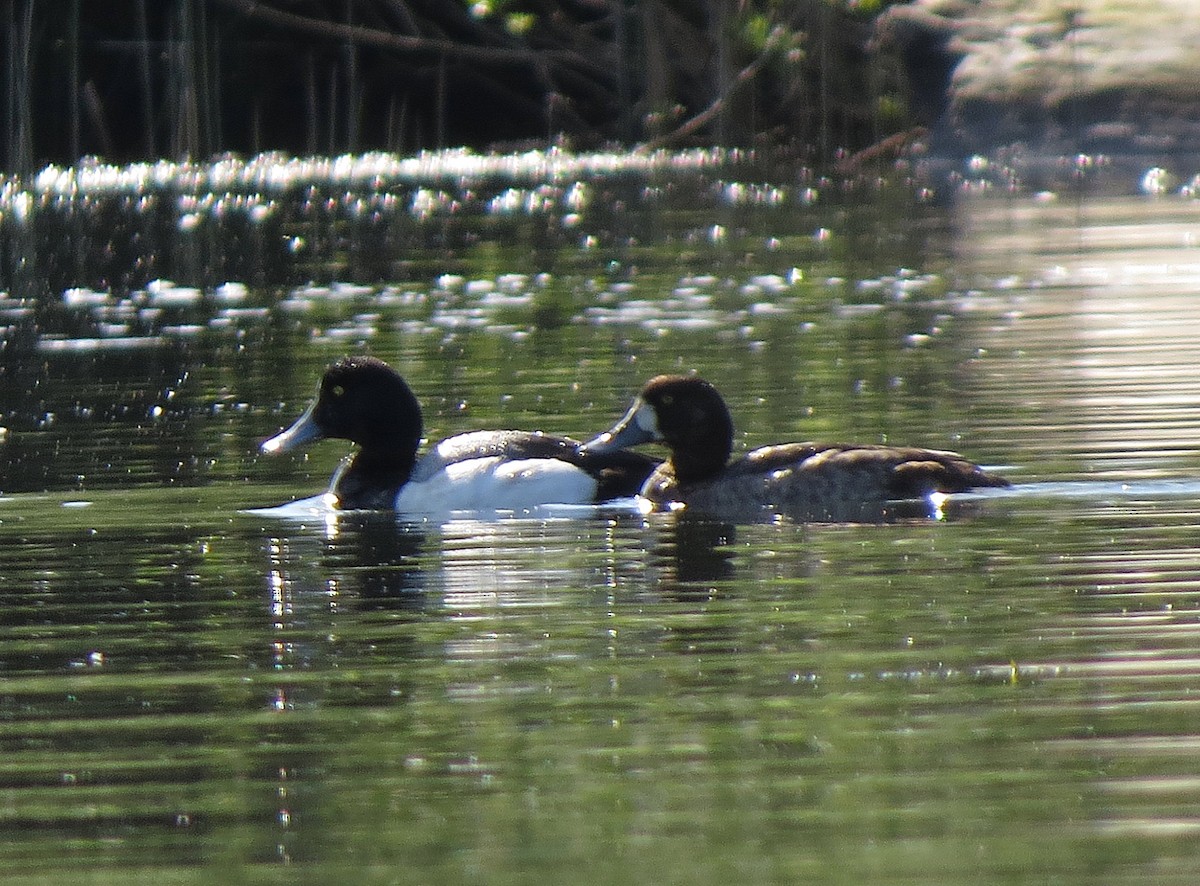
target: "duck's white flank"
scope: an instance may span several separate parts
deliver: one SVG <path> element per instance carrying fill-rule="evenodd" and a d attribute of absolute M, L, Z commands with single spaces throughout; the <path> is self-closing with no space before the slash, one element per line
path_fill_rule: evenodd
<path fill-rule="evenodd" d="M 548 504 L 585 504 L 593 501 L 597 487 L 597 481 L 583 470 L 567 462 L 546 458 L 505 460 L 500 455 L 468 459 L 448 464 L 420 479 L 413 478 L 401 488 L 396 500 L 396 510 L 403 513 L 432 513 L 450 511 L 467 511 L 522 510 Z"/>

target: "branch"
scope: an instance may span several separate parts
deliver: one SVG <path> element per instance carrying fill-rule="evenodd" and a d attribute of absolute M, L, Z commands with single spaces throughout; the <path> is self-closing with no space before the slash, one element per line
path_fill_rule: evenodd
<path fill-rule="evenodd" d="M 281 10 L 256 0 L 217 0 L 215 1 L 253 19 L 335 40 L 348 41 L 361 45 L 378 47 L 402 54 L 452 57 L 489 64 L 516 65 L 544 68 L 549 60 L 576 65 L 588 61 L 577 54 L 554 51 L 537 52 L 523 48 L 490 47 L 459 43 L 451 40 L 398 34 L 364 26 L 316 19 Z M 590 65 L 596 76 L 605 76 L 611 73 L 602 66 Z"/>
<path fill-rule="evenodd" d="M 670 132 L 652 139 L 639 149 L 643 151 L 652 151 L 689 137 L 706 125 L 719 115 L 736 92 L 755 78 L 771 58 L 775 47 L 780 44 L 781 36 L 778 32 L 771 36 L 761 52 L 751 63 L 738 72 L 723 92 L 706 108 Z"/>

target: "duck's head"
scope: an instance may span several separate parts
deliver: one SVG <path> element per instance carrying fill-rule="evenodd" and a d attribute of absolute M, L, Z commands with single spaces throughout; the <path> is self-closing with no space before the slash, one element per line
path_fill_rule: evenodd
<path fill-rule="evenodd" d="M 287 429 L 261 444 L 261 451 L 265 453 L 288 451 L 313 441 L 328 438 L 346 439 L 359 444 L 363 453 L 378 454 L 393 452 L 407 453 L 409 459 L 415 454 L 422 432 L 422 418 L 418 401 L 402 377 L 383 361 L 371 357 L 353 356 L 340 359 L 328 368 L 321 379 L 317 397 L 305 412 Z"/>
<path fill-rule="evenodd" d="M 664 375 L 650 379 L 622 419 L 608 431 L 585 444 L 586 451 L 601 452 L 629 447 L 648 442 L 663 442 L 671 451 L 671 462 L 677 478 L 682 481 L 702 479 L 722 470 L 732 450 L 733 426 L 731 417 L 723 398 L 711 384 L 697 377 Z"/>

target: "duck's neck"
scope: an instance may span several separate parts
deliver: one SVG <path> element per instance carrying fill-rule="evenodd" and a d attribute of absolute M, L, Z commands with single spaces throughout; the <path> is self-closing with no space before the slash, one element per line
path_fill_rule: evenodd
<path fill-rule="evenodd" d="M 335 493 L 342 508 L 359 509 L 390 509 L 394 507 L 397 493 L 409 479 L 415 466 L 422 429 L 419 407 L 413 398 L 407 410 L 383 410 L 348 436 L 359 445 L 358 451 L 345 461 L 333 479 L 331 491 Z"/>
<path fill-rule="evenodd" d="M 406 454 L 393 450 L 381 452 L 371 449 L 363 449 L 347 458 L 334 475 L 330 489 L 337 497 L 339 506 L 345 509 L 390 509 L 394 507 L 397 494 L 411 476 L 416 458 L 415 450 Z"/>
<path fill-rule="evenodd" d="M 675 445 L 668 441 L 672 451 L 670 461 L 677 481 L 681 483 L 692 483 L 704 481 L 716 475 L 725 467 L 732 450 L 732 424 L 720 421 L 701 427 L 693 427 L 685 441 L 681 440 Z"/>

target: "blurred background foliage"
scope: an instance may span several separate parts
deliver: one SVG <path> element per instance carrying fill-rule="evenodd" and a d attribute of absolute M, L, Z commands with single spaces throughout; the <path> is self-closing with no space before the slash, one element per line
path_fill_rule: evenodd
<path fill-rule="evenodd" d="M 0 167 L 17 173 L 94 154 L 112 162 L 272 150 L 314 155 L 383 150 L 403 152 L 452 146 L 509 148 L 564 140 L 578 149 L 609 145 L 799 145 L 818 159 L 869 145 L 910 123 L 889 64 L 868 58 L 873 20 L 890 4 L 882 0 L 88 0 L 11 0 L 0 13 L 6 58 L 0 86 L 6 134 L 0 147 Z"/>

